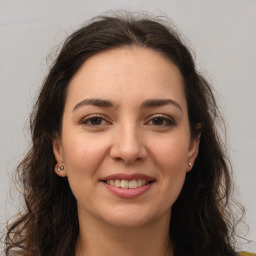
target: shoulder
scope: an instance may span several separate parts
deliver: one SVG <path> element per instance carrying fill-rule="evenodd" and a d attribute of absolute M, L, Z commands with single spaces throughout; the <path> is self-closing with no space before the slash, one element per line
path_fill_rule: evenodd
<path fill-rule="evenodd" d="M 237 254 L 239 255 L 237 256 L 256 256 L 256 254 L 254 253 L 245 252 L 241 252 Z"/>

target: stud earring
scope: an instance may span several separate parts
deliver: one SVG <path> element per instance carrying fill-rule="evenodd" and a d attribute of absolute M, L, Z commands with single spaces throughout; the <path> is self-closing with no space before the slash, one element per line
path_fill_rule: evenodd
<path fill-rule="evenodd" d="M 64 166 L 61 166 L 57 168 L 57 171 L 60 172 L 64 170 Z"/>
<path fill-rule="evenodd" d="M 192 167 L 192 163 L 190 161 L 188 164 L 190 168 Z"/>

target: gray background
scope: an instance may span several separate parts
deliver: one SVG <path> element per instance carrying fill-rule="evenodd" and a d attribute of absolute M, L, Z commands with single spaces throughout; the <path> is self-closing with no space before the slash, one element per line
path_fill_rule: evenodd
<path fill-rule="evenodd" d="M 241 248 L 256 252 L 256 205 L 255 201 L 256 193 L 256 117 L 255 113 L 256 107 L 256 0 L 157 0 L 132 0 L 128 1 L 114 0 L 36 0 L 0 0 L 0 230 L 5 222 L 19 205 L 18 189 L 12 182 L 12 178 L 15 167 L 22 158 L 30 142 L 30 137 L 28 129 L 28 119 L 35 96 L 44 77 L 51 59 L 49 52 L 53 56 L 65 37 L 89 18 L 109 10 L 124 9 L 134 11 L 138 10 L 168 16 L 172 19 L 180 31 L 184 34 L 194 53 L 198 67 L 214 85 L 219 105 L 226 120 L 227 130 L 227 144 L 234 171 L 234 179 L 236 183 L 236 197 L 246 208 L 245 222 L 250 226 L 247 237 L 255 242 L 239 244 Z M 246 227 L 241 225 L 241 233 L 246 233 Z"/>

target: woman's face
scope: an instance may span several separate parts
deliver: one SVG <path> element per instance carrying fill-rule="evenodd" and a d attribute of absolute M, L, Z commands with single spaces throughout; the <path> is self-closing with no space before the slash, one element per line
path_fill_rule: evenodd
<path fill-rule="evenodd" d="M 67 94 L 63 117 L 62 135 L 54 140 L 53 144 L 54 152 L 57 162 L 56 167 L 65 166 L 64 171 L 55 173 L 63 177 L 67 176 L 73 193 L 77 201 L 79 218 L 93 219 L 103 223 L 118 227 L 136 227 L 149 224 L 162 218 L 170 219 L 171 208 L 178 196 L 184 183 L 186 172 L 190 170 L 189 162 L 193 163 L 196 157 L 198 149 L 198 140 L 190 137 L 190 132 L 186 101 L 180 72 L 172 62 L 156 51 L 137 47 L 123 47 L 98 54 L 88 59 L 82 66 L 71 81 Z"/>

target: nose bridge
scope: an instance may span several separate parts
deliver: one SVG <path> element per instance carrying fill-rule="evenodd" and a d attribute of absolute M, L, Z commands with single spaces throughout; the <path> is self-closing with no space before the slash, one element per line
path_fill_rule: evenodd
<path fill-rule="evenodd" d="M 136 123 L 136 122 L 130 123 L 132 122 L 123 122 L 125 123 L 119 125 L 116 130 L 115 132 L 115 136 L 113 146 L 111 152 L 111 156 L 116 159 L 121 159 L 125 162 L 127 163 L 131 163 L 136 160 L 143 159 L 145 158 L 147 154 L 146 151 L 142 135 L 140 131 L 140 129 Z"/>

